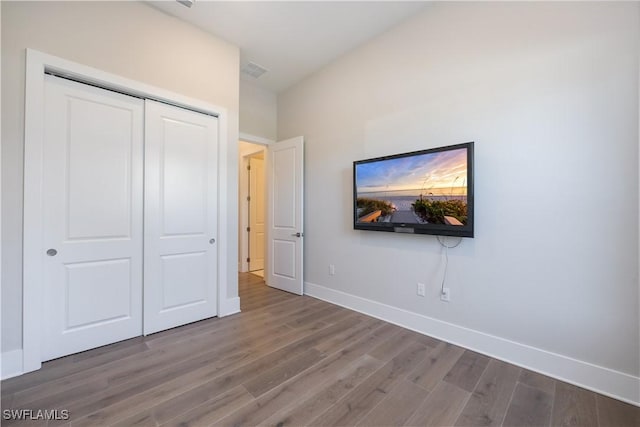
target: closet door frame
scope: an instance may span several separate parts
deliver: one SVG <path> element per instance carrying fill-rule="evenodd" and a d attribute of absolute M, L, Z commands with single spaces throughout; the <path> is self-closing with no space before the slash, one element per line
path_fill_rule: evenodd
<path fill-rule="evenodd" d="M 26 49 L 25 129 L 23 255 L 23 336 L 22 373 L 40 369 L 42 362 L 41 351 L 43 292 L 43 263 L 42 244 L 44 232 L 41 215 L 43 203 L 42 180 L 44 117 L 44 81 L 46 73 L 56 74 L 84 83 L 142 98 L 154 100 L 218 117 L 219 128 L 218 163 L 218 227 L 217 234 L 218 250 L 217 254 L 218 274 L 218 317 L 240 312 L 238 297 L 227 298 L 228 267 L 227 256 L 230 250 L 228 227 L 229 217 L 226 209 L 229 184 L 234 181 L 227 166 L 228 146 L 228 113 L 225 108 L 122 77 L 31 49 Z"/>

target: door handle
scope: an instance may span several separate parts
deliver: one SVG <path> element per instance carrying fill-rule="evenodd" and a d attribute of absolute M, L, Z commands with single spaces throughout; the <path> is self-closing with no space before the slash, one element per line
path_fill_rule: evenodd
<path fill-rule="evenodd" d="M 213 238 L 212 237 L 209 241 L 209 243 L 213 245 L 215 243 L 215 239 Z"/>
<path fill-rule="evenodd" d="M 302 237 L 305 235 L 302 233 L 298 232 L 290 235 L 293 237 Z"/>
<path fill-rule="evenodd" d="M 47 255 L 52 257 L 57 255 L 57 250 L 52 248 L 50 250 L 49 248 L 46 252 Z"/>

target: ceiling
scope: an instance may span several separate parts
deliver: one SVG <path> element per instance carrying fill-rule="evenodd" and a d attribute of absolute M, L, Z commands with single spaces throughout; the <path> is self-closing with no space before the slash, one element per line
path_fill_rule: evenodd
<path fill-rule="evenodd" d="M 419 1 L 298 1 L 294 2 L 288 1 L 214 1 L 196 0 L 192 7 L 188 8 L 175 1 L 149 1 L 152 6 L 190 23 L 240 47 L 240 65 L 241 69 L 251 62 L 269 70 L 256 79 L 241 73 L 242 80 L 255 82 L 258 86 L 276 93 L 280 92 L 354 48 L 421 10 L 427 3 Z"/>

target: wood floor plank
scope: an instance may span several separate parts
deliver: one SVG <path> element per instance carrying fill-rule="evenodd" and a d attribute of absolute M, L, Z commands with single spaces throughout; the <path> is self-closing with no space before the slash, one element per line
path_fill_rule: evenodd
<path fill-rule="evenodd" d="M 339 322 L 348 317 L 352 317 L 356 319 L 360 323 L 368 318 L 368 317 L 356 312 L 340 307 L 339 306 L 340 310 L 327 316 L 321 318 L 321 322 L 322 321 L 329 324 L 334 324 Z"/>
<path fill-rule="evenodd" d="M 7 420 L 2 419 L 2 426 L 5 427 L 11 426 L 26 427 L 46 427 L 48 424 L 47 420 L 42 420 L 35 417 L 35 411 L 33 417 L 35 418 L 31 418 L 28 416 L 24 416 L 19 420 L 13 420 L 15 419 Z"/>
<path fill-rule="evenodd" d="M 49 408 L 56 404 L 59 407 L 67 403 L 80 400 L 88 396 L 106 389 L 110 383 L 105 376 L 99 376 L 94 379 L 78 382 L 75 387 L 66 388 L 56 392 L 55 386 L 51 387 L 45 386 L 42 388 L 38 389 L 38 394 L 33 395 L 40 398 L 32 400 L 28 400 L 28 395 L 22 396 L 22 400 L 14 400 L 13 407 L 26 409 L 35 408 Z M 24 402 L 25 398 L 29 401 Z"/>
<path fill-rule="evenodd" d="M 390 338 L 379 345 L 368 353 L 371 356 L 386 363 L 411 344 L 415 342 L 415 337 L 413 332 L 408 330 L 400 330 Z"/>
<path fill-rule="evenodd" d="M 558 381 L 556 385 L 551 424 L 554 426 L 569 427 L 594 427 L 598 426 L 596 404 L 596 396 L 593 392 L 565 383 Z"/>
<path fill-rule="evenodd" d="M 385 323 L 383 327 L 376 332 L 376 334 L 380 334 L 385 335 L 389 337 L 396 333 L 397 333 L 404 329 L 396 325 L 388 323 Z"/>
<path fill-rule="evenodd" d="M 207 390 L 196 381 L 188 378 L 186 383 L 180 378 L 155 389 L 150 393 L 144 393 L 129 404 L 125 402 L 94 413 L 73 425 L 106 424 L 122 418 L 124 412 L 128 417 L 121 421 L 121 425 L 126 425 L 127 421 L 141 416 L 150 418 L 159 423 L 168 423 L 175 418 L 191 418 L 224 416 L 226 412 L 216 411 L 210 415 L 208 408 L 212 410 L 216 408 L 219 403 L 228 402 L 230 398 L 226 393 L 234 394 L 221 385 L 222 380 L 214 383 L 215 379 L 206 383 L 213 386 Z M 242 390 L 241 386 L 231 385 L 227 388 Z M 250 394 L 246 392 L 247 399 L 254 399 Z M 197 392 L 193 392 L 192 386 L 196 386 Z"/>
<path fill-rule="evenodd" d="M 5 393 L 7 394 L 2 395 L 0 401 L 0 407 L 3 408 L 13 408 L 13 394 L 9 393 Z"/>
<path fill-rule="evenodd" d="M 270 305 L 278 304 L 285 300 L 295 301 L 295 296 L 291 294 L 284 296 L 280 296 L 267 293 L 265 294 L 261 294 L 255 295 L 249 298 L 245 298 L 244 301 L 241 301 L 241 310 L 250 311 L 257 309 L 264 308 Z"/>
<path fill-rule="evenodd" d="M 248 312 L 267 308 L 269 306 L 274 305 L 281 304 L 283 300 L 295 301 L 294 297 L 289 295 L 285 298 L 280 297 L 272 295 L 267 294 L 265 295 L 255 295 L 250 298 L 245 298 L 244 301 L 241 301 L 241 310 Z"/>
<path fill-rule="evenodd" d="M 247 403 L 254 399 L 249 392 L 240 385 L 228 391 L 221 394 L 201 405 L 168 421 L 161 426 L 166 427 L 210 426 L 214 425 L 222 418 Z M 126 420 L 121 425 L 121 427 L 127 427 Z"/>
<path fill-rule="evenodd" d="M 156 342 L 166 340 L 167 337 L 174 342 L 180 340 L 182 336 L 190 337 L 202 332 L 212 332 L 216 330 L 238 322 L 244 321 L 247 317 L 235 315 L 232 315 L 224 318 L 215 318 L 207 319 L 170 329 L 162 331 L 143 337 L 144 341 L 148 347 L 153 348 Z M 257 316 L 261 313 L 257 312 L 255 313 L 251 313 L 251 316 Z"/>
<path fill-rule="evenodd" d="M 49 422 L 4 420 L 2 426 L 100 426 L 104 425 L 157 427 L 161 424 L 168 426 L 254 425 L 287 426 L 318 425 L 413 425 L 420 426 L 481 425 L 626 426 L 640 426 L 638 408 L 559 381 L 467 350 L 459 354 L 460 349 L 435 339 L 308 296 L 297 296 L 268 287 L 262 279 L 250 274 L 240 274 L 238 280 L 242 312 L 222 318 L 207 319 L 148 336 L 131 339 L 44 363 L 41 370 L 3 381 L 0 385 L 3 409 L 68 409 L 72 420 L 53 420 Z"/>
<path fill-rule="evenodd" d="M 323 304 L 317 302 L 319 301 L 308 301 L 297 303 L 295 302 L 289 303 L 283 308 L 283 305 L 278 305 L 276 309 L 272 311 L 267 308 L 264 311 L 266 319 L 275 319 L 283 321 L 286 324 L 295 321 L 312 313 L 315 313 L 325 308 Z"/>
<path fill-rule="evenodd" d="M 250 299 L 255 296 L 264 296 L 279 297 L 283 299 L 295 298 L 296 295 L 277 289 L 266 286 L 264 283 L 262 283 L 242 288 L 241 300 L 243 299 L 246 301 Z"/>
<path fill-rule="evenodd" d="M 523 383 L 532 387 L 537 388 L 553 396 L 555 394 L 556 380 L 547 376 L 531 371 L 527 369 L 522 369 L 522 372 L 519 378 L 519 382 Z"/>
<path fill-rule="evenodd" d="M 427 426 L 429 427 L 452 426 L 455 422 L 470 397 L 471 393 L 459 387 L 448 382 L 442 381 L 429 394 L 425 401 L 417 408 L 413 415 L 406 423 L 407 426 Z"/>
<path fill-rule="evenodd" d="M 270 393 L 263 398 L 256 400 L 255 404 L 249 405 L 222 423 L 234 424 L 243 423 L 250 425 L 257 423 L 275 412 L 284 405 L 290 405 L 306 397 L 313 389 L 335 377 L 355 360 L 361 357 L 381 340 L 385 339 L 395 331 L 391 329 L 388 334 L 374 335 L 378 330 L 374 330 L 369 336 L 365 336 L 354 342 L 349 342 L 341 351 L 335 352 L 329 357 L 301 374 L 296 378 Z M 362 323 L 369 323 L 371 319 L 362 315 Z M 362 375 L 362 371 L 358 375 Z"/>
<path fill-rule="evenodd" d="M 184 373 L 184 375 L 176 375 L 172 372 L 161 372 L 139 381 L 135 381 L 114 388 L 110 388 L 87 399 L 73 403 L 68 406 L 73 418 L 73 426 L 81 426 L 104 425 L 115 422 L 121 419 L 141 412 L 146 407 L 156 402 L 165 400 L 183 391 L 191 388 L 200 379 L 218 375 L 231 365 L 244 362 L 248 356 L 244 354 L 237 354 L 207 368 Z"/>
<path fill-rule="evenodd" d="M 212 343 L 200 338 L 192 342 L 188 341 L 193 345 L 176 347 L 176 351 L 159 349 L 146 351 L 136 355 L 132 355 L 110 363 L 106 363 L 56 380 L 45 382 L 38 386 L 28 388 L 17 393 L 18 400 L 14 404 L 24 406 L 37 402 L 44 404 L 42 400 L 49 396 L 56 395 L 58 399 L 63 399 L 67 390 L 72 392 L 72 388 L 100 378 L 105 378 L 111 384 L 130 379 L 133 374 L 141 375 L 144 371 L 150 372 L 156 369 L 163 369 L 168 361 L 175 359 L 182 360 L 197 356 L 201 352 L 208 352 L 217 338 L 226 338 L 230 335 L 211 335 Z M 278 326 L 282 329 L 288 330 L 287 326 Z"/>
<path fill-rule="evenodd" d="M 521 368 L 509 364 L 501 361 L 491 360 L 469 400 L 455 424 L 457 426 L 500 426 L 504 418 L 512 395 L 521 371 Z"/>
<path fill-rule="evenodd" d="M 257 293 L 263 294 L 267 294 L 269 292 L 269 288 L 260 281 L 256 280 L 254 283 L 246 285 L 241 287 L 242 293 L 242 297 L 249 297 Z"/>
<path fill-rule="evenodd" d="M 382 326 L 375 328 L 367 335 L 365 335 L 359 339 L 347 341 L 346 340 L 342 342 L 342 347 L 333 346 L 327 350 L 329 351 L 333 351 L 341 347 L 341 352 L 361 355 L 367 353 L 377 346 L 389 339 L 398 332 L 395 326 L 396 325 L 384 324 Z"/>
<path fill-rule="evenodd" d="M 289 333 L 279 337 L 281 341 L 273 339 L 252 351 L 247 350 L 210 360 L 207 364 L 196 369 L 190 369 L 186 365 L 181 369 L 168 368 L 161 373 L 148 377 L 143 381 L 112 388 L 75 407 L 71 406 L 70 411 L 84 419 L 74 421 L 74 425 L 108 424 L 142 411 L 147 407 L 153 407 L 156 420 L 161 423 L 204 402 L 225 391 L 238 385 L 274 364 L 296 356 L 299 352 L 289 350 L 292 338 L 298 338 L 294 344 L 299 343 L 305 336 L 312 335 L 317 332 L 317 328 L 311 327 L 307 330 L 293 330 Z"/>
<path fill-rule="evenodd" d="M 254 311 L 264 311 L 272 314 L 273 315 L 280 313 L 282 311 L 282 307 L 291 305 L 299 307 L 302 307 L 306 305 L 311 306 L 313 305 L 322 306 L 326 304 L 326 302 L 307 296 L 303 295 L 298 297 L 294 299 L 290 299 L 284 300 L 279 304 L 272 305 L 262 308 L 257 308 L 251 311 L 244 312 L 248 314 Z"/>
<path fill-rule="evenodd" d="M 393 387 L 397 384 L 417 365 L 427 356 L 427 347 L 417 343 L 413 343 L 402 352 L 384 365 L 337 403 L 315 419 L 311 421 L 310 425 L 320 425 L 324 426 L 337 425 L 354 425 L 380 402 Z"/>
<path fill-rule="evenodd" d="M 291 299 L 281 300 L 275 304 L 261 306 L 236 315 L 240 321 L 249 322 L 253 322 L 258 320 L 271 319 L 281 319 L 290 315 L 293 311 L 297 317 L 302 315 L 306 312 L 307 314 L 324 308 L 325 304 L 318 300 L 311 298 L 301 297 L 298 299 Z M 226 317 L 220 320 L 226 320 Z"/>
<path fill-rule="evenodd" d="M 356 340 L 343 341 L 340 351 L 332 345 L 328 350 L 322 353 L 331 354 L 331 356 L 316 365 L 305 373 L 303 377 L 287 385 L 288 391 L 293 391 L 297 394 L 298 398 L 302 397 L 311 387 L 316 386 L 332 374 L 342 369 L 356 359 L 360 357 L 380 342 L 388 338 L 395 331 L 391 330 L 386 334 L 378 332 L 378 328 Z M 368 324 L 370 319 L 365 317 L 362 323 Z M 357 325 L 348 329 L 360 330 Z M 319 345 L 314 348 L 324 347 Z"/>
<path fill-rule="evenodd" d="M 62 382 L 56 381 L 48 383 L 36 390 L 30 389 L 18 395 L 24 400 L 14 402 L 15 406 L 25 407 L 36 405 L 40 407 L 49 407 L 54 400 L 60 405 L 73 401 L 78 394 L 78 389 L 83 389 L 87 384 L 92 385 L 100 380 L 107 381 L 110 387 L 128 383 L 133 379 L 152 375 L 157 372 L 164 372 L 168 363 L 174 362 L 173 369 L 177 371 L 185 372 L 207 364 L 218 358 L 225 353 L 233 354 L 235 350 L 265 338 L 257 331 L 243 335 L 225 335 L 226 343 L 216 347 L 214 341 L 202 341 L 185 347 L 177 346 L 167 351 L 161 349 L 145 352 L 141 357 L 130 360 L 126 358 L 122 360 L 120 365 L 101 367 L 95 370 L 85 371 L 82 375 L 67 377 Z M 284 325 L 279 325 L 268 329 L 274 336 L 278 336 L 289 333 L 292 329 Z"/>
<path fill-rule="evenodd" d="M 279 364 L 244 383 L 244 387 L 256 398 L 285 382 L 299 373 L 305 370 L 326 357 L 326 355 L 313 348 L 286 363 Z"/>
<path fill-rule="evenodd" d="M 263 298 L 268 297 L 284 299 L 289 299 L 294 296 L 290 294 L 284 294 L 280 295 L 276 293 L 272 292 L 265 286 L 256 286 L 244 290 L 241 299 L 241 304 L 244 300 L 244 304 L 245 303 L 252 301 L 256 298 Z"/>
<path fill-rule="evenodd" d="M 151 413 L 147 411 L 141 414 L 137 414 L 134 416 L 130 417 L 123 421 L 118 423 L 113 424 L 112 427 L 157 427 L 158 424 Z"/>
<path fill-rule="evenodd" d="M 403 426 L 429 394 L 429 392 L 411 382 L 403 379 L 399 384 L 394 387 L 380 403 L 373 408 L 357 425 L 362 427 L 379 426 Z"/>
<path fill-rule="evenodd" d="M 327 380 L 312 391 L 308 391 L 306 398 L 275 413 L 260 424 L 280 427 L 309 425 L 310 421 L 316 418 L 338 402 L 341 398 L 353 390 L 373 373 L 381 367 L 383 363 L 367 355 L 363 355 L 348 365 L 335 376 L 328 376 Z"/>
<path fill-rule="evenodd" d="M 108 360 L 112 360 L 115 356 L 122 357 L 127 354 L 143 351 L 146 346 L 145 337 L 140 336 L 111 344 L 106 345 L 74 354 L 67 358 L 61 358 L 51 362 L 57 362 L 56 366 L 60 366 L 63 364 L 77 364 L 78 362 L 92 360 L 96 358 L 100 358 L 100 363 L 104 363 Z"/>
<path fill-rule="evenodd" d="M 448 382 L 461 388 L 469 392 L 473 392 L 481 376 L 489 362 L 490 358 L 475 352 L 468 350 L 466 350 L 451 369 L 444 377 L 444 381 Z"/>
<path fill-rule="evenodd" d="M 269 329 L 290 318 L 305 315 L 305 308 L 299 308 L 289 316 L 285 314 L 271 317 L 265 320 L 240 324 L 234 323 L 225 328 L 217 328 L 210 332 L 204 332 L 186 337 L 172 344 L 180 343 L 184 350 L 181 355 L 176 355 L 172 357 L 185 359 L 197 355 L 199 350 L 206 350 L 217 342 L 226 342 L 230 336 L 236 337 L 241 336 L 245 337 L 244 343 L 252 342 L 252 336 L 259 334 L 266 334 L 275 333 L 277 329 Z M 149 363 L 145 357 L 138 357 L 134 363 L 128 363 L 126 359 L 118 361 L 119 368 L 114 370 L 107 366 L 102 366 L 93 371 L 85 372 L 79 377 L 66 378 L 63 382 L 54 382 L 48 386 L 49 390 L 25 390 L 24 394 L 28 397 L 26 402 L 19 402 L 25 404 L 32 402 L 55 391 L 60 399 L 65 396 L 61 394 L 65 389 L 67 382 L 78 383 L 78 378 L 91 378 L 101 376 L 102 371 L 109 370 L 112 374 L 109 380 L 112 384 L 117 382 L 117 378 L 128 380 L 131 376 L 132 369 L 137 369 L 136 374 L 143 374 L 142 370 L 151 371 L 164 368 L 166 357 Z M 156 354 L 163 354 L 167 350 L 161 349 L 154 353 L 150 353 L 148 357 L 152 357 Z M 286 327 L 279 325 L 280 330 Z M 119 376 L 115 373 L 120 370 Z M 260 328 L 266 328 L 259 332 Z M 232 349 L 226 348 L 226 352 Z"/>
<path fill-rule="evenodd" d="M 297 299 L 297 296 L 293 294 L 278 290 L 270 290 L 266 289 L 264 290 L 260 290 L 249 295 L 241 297 L 241 309 L 244 305 L 249 311 L 252 307 L 257 308 L 261 304 L 266 305 L 271 303 L 275 303 L 284 300 L 293 300 Z"/>
<path fill-rule="evenodd" d="M 338 353 L 304 372 L 285 384 L 269 392 L 217 423 L 222 426 L 253 426 L 263 423 L 265 419 L 277 412 L 293 405 L 298 405 L 300 401 L 308 396 L 310 391 L 317 387 L 321 387 L 331 379 L 339 375 L 345 367 L 350 365 L 351 357 L 347 354 Z"/>
<path fill-rule="evenodd" d="M 345 309 L 335 306 L 331 306 L 329 307 L 325 307 L 313 313 L 308 314 L 293 321 L 287 323 L 287 325 L 295 328 L 299 327 L 322 320 L 326 317 L 331 316 L 339 312 L 348 313 Z"/>
<path fill-rule="evenodd" d="M 442 342 L 442 341 L 427 335 L 413 331 L 414 337 L 415 337 L 415 341 L 430 348 L 434 348 Z"/>
<path fill-rule="evenodd" d="M 28 373 L 22 376 L 3 381 L 2 386 L 3 394 L 7 392 L 23 392 L 28 389 L 40 386 L 51 381 L 61 380 L 67 377 L 95 367 L 111 363 L 133 355 L 137 357 L 148 349 L 145 343 L 138 338 L 133 338 L 134 343 L 125 342 L 113 344 L 105 347 L 105 351 L 105 353 L 91 357 L 76 359 L 76 355 L 72 355 L 68 357 L 59 359 L 66 362 L 54 364 L 46 362 L 41 370 Z M 106 347 L 111 347 L 111 351 Z"/>
<path fill-rule="evenodd" d="M 210 371 L 210 367 L 203 367 L 204 373 L 193 371 L 188 374 L 189 380 L 186 384 L 184 376 L 165 383 L 158 388 L 136 394 L 135 398 L 120 399 L 107 407 L 87 415 L 86 421 L 77 425 L 90 425 L 97 422 L 102 424 L 123 418 L 144 409 L 144 405 L 149 405 L 148 399 L 155 400 L 155 416 L 157 421 L 161 423 L 176 415 L 176 411 L 180 409 L 185 412 L 230 388 L 241 384 L 260 373 L 278 363 L 283 363 L 306 351 L 317 342 L 344 328 L 352 326 L 358 320 L 354 316 L 337 324 L 319 329 L 314 328 L 312 333 L 278 349 L 274 349 L 258 358 L 249 357 L 255 360 L 237 367 L 229 372 L 229 366 L 225 367 L 223 376 L 220 372 Z"/>
<path fill-rule="evenodd" d="M 503 423 L 504 426 L 522 427 L 535 426 L 542 427 L 550 425 L 553 396 L 549 393 L 537 388 L 518 382 L 514 392 Z"/>
<path fill-rule="evenodd" d="M 268 325 L 276 322 L 287 323 L 283 319 L 292 320 L 287 316 L 299 316 L 304 314 L 306 310 L 311 310 L 318 305 L 316 301 L 306 300 L 297 302 L 289 301 L 279 307 L 278 312 L 274 313 L 264 309 L 223 318 L 216 323 L 205 323 L 200 327 L 191 329 L 185 332 L 177 330 L 172 334 L 167 334 L 161 335 L 163 332 L 147 337 L 146 344 L 151 348 L 155 348 L 166 345 L 175 345 L 179 344 L 186 345 L 191 341 L 200 339 L 225 330 L 233 329 L 239 332 L 250 328 L 255 329 L 264 325 Z"/>
<path fill-rule="evenodd" d="M 248 273 L 239 273 L 239 286 L 242 286 L 248 284 L 246 283 L 263 282 L 262 278 L 261 277 L 254 274 Z"/>
<path fill-rule="evenodd" d="M 599 426 L 632 427 L 636 427 L 640 426 L 640 408 L 631 405 L 602 395 L 596 395 L 596 400 Z"/>
<path fill-rule="evenodd" d="M 234 381 L 234 376 L 241 379 L 245 378 L 255 378 L 259 372 L 263 371 L 271 364 L 280 360 L 285 363 L 287 359 L 281 359 L 287 352 L 293 349 L 290 347 L 284 349 L 279 353 L 266 359 L 259 359 L 256 363 L 242 367 L 242 368 L 231 373 L 223 379 L 223 385 L 226 385 L 238 383 L 238 381 Z M 193 399 L 200 399 L 204 396 L 210 395 L 212 389 L 215 391 L 215 387 L 220 384 L 211 384 L 202 386 L 198 389 L 191 390 L 184 394 L 179 396 L 169 404 L 177 408 L 188 406 L 193 403 Z M 157 418 L 162 422 L 166 416 L 163 408 L 158 408 Z M 161 405 L 166 408 L 167 404 Z"/>
<path fill-rule="evenodd" d="M 454 366 L 465 351 L 462 347 L 459 347 L 449 343 L 442 342 L 429 352 L 428 357 L 423 361 L 409 374 L 408 378 L 416 384 L 430 392 L 447 374 Z"/>
<path fill-rule="evenodd" d="M 362 316 L 362 321 L 357 325 L 353 327 L 337 333 L 333 336 L 328 338 L 314 347 L 318 350 L 330 354 L 335 352 L 354 342 L 359 340 L 364 337 L 377 330 L 385 324 L 382 321 L 372 318 L 366 316 Z"/>

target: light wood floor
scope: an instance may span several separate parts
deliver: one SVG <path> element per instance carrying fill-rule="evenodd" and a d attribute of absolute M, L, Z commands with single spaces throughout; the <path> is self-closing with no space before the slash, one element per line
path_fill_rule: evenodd
<path fill-rule="evenodd" d="M 106 425 L 127 426 L 236 426 L 243 425 L 298 426 L 302 425 L 383 426 L 399 425 L 522 426 L 640 426 L 640 409 L 514 366 L 309 297 L 299 297 L 266 287 L 259 277 L 244 273 L 240 278 L 241 314 L 219 319 L 211 319 L 149 336 L 130 340 L 48 362 L 39 371 L 2 382 L 2 408 L 68 409 L 72 426 Z M 3 421 L 2 425 L 43 425 L 47 423 Z M 68 425 L 68 421 L 50 421 L 48 425 Z"/>

